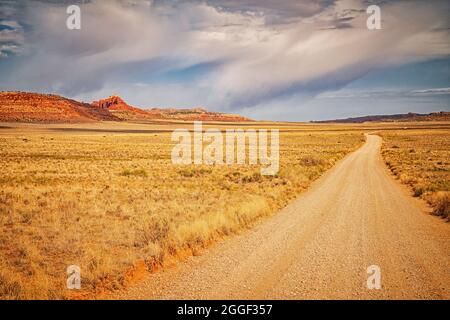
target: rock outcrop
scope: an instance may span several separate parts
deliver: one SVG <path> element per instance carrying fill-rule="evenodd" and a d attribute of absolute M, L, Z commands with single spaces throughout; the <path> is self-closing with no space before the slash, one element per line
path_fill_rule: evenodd
<path fill-rule="evenodd" d="M 106 109 L 97 108 L 93 108 L 91 104 L 80 102 L 55 95 L 49 94 L 44 94 L 21 92 L 0 92 L 0 121 L 17 122 L 80 122 L 103 121 L 118 121 L 119 119 Z"/>

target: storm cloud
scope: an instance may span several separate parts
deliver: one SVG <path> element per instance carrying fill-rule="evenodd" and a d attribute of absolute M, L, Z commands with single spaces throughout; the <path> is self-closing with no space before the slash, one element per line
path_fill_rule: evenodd
<path fill-rule="evenodd" d="M 450 6 L 448 1 L 385 1 L 380 4 L 382 12 L 382 30 L 370 30 L 366 28 L 366 6 L 372 2 L 349 0 L 325 1 L 226 0 L 222 1 L 159 1 L 117 0 L 109 1 L 94 0 L 79 2 L 82 12 L 82 30 L 69 30 L 64 26 L 67 18 L 66 6 L 77 1 L 4 1 L 0 5 L 0 89 L 52 92 L 87 100 L 114 93 L 120 94 L 141 106 L 185 106 L 204 105 L 210 109 L 226 111 L 251 110 L 263 106 L 276 105 L 277 101 L 291 101 L 295 97 L 296 104 L 302 104 L 329 91 L 336 91 L 376 70 L 436 59 L 448 58 L 450 51 L 448 12 Z"/>

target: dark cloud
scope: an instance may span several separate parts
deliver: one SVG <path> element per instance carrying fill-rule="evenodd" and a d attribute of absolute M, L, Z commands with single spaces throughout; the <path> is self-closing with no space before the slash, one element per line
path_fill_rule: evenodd
<path fill-rule="evenodd" d="M 329 6 L 332 6 L 335 1 L 331 0 L 307 0 L 303 1 L 281 0 L 207 0 L 207 3 L 211 5 L 226 11 L 237 12 L 246 14 L 250 13 L 255 14 L 259 14 L 265 17 L 265 21 L 269 24 L 290 23 L 302 18 L 310 17 L 319 13 Z"/>

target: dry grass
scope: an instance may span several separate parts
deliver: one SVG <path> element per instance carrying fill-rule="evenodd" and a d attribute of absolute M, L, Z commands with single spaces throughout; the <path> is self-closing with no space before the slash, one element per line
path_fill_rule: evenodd
<path fill-rule="evenodd" d="M 410 186 L 413 190 L 414 196 L 423 198 L 433 206 L 435 214 L 448 218 L 450 217 L 450 131 L 446 130 L 414 130 L 412 131 L 401 131 L 385 132 L 381 134 L 384 140 L 382 153 L 386 163 L 394 174 L 401 182 Z"/>
<path fill-rule="evenodd" d="M 0 299 L 65 298 L 69 292 L 65 289 L 67 265 L 75 264 L 81 267 L 83 289 L 94 290 L 101 288 L 114 289 L 123 285 L 125 281 L 124 272 L 139 261 L 144 261 L 149 269 L 164 262 L 168 257 L 184 250 L 197 250 L 216 240 L 249 227 L 259 218 L 270 214 L 287 204 L 344 155 L 358 147 L 363 141 L 361 132 L 307 133 L 280 133 L 280 171 L 276 177 L 260 176 L 259 166 L 180 166 L 171 165 L 170 157 L 172 145 L 169 133 L 127 134 L 97 133 L 66 133 L 38 130 L 33 131 L 4 130 L 0 138 L 1 162 L 0 186 Z"/>

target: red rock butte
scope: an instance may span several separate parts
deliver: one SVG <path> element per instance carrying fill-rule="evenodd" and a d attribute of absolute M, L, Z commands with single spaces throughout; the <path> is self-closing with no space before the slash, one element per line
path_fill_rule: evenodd
<path fill-rule="evenodd" d="M 44 94 L 21 92 L 0 92 L 0 121 L 15 122 L 81 122 L 104 121 L 119 121 L 121 120 L 107 110 L 99 108 L 93 108 L 91 104 L 80 102 L 55 95 L 49 94 Z"/>

